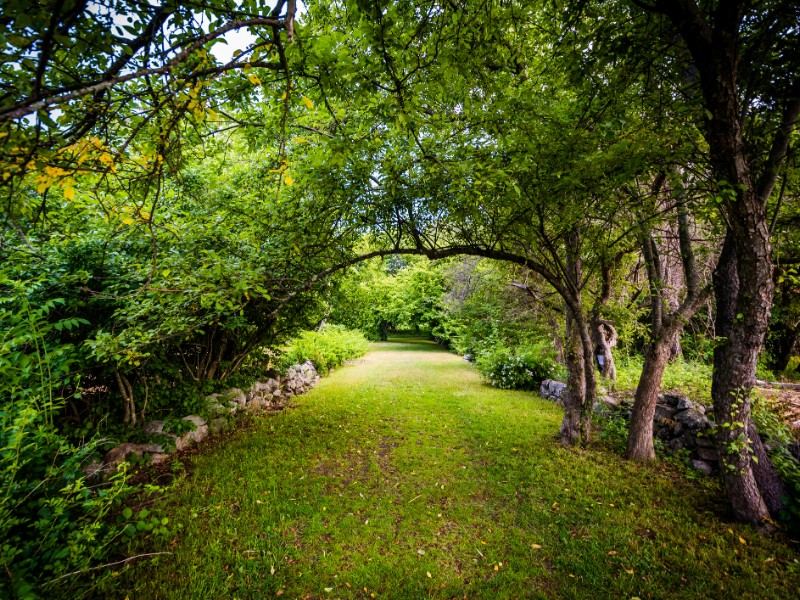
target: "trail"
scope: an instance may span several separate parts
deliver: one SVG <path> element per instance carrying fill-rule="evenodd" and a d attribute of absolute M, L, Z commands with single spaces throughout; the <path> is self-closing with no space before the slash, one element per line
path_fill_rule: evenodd
<path fill-rule="evenodd" d="M 173 553 L 146 564 L 133 564 L 114 580 L 115 592 L 134 598 L 445 598 L 520 598 L 585 597 L 588 589 L 596 597 L 717 597 L 734 591 L 745 597 L 765 597 L 766 587 L 778 593 L 796 588 L 799 576 L 784 569 L 791 551 L 759 539 L 752 532 L 718 521 L 716 492 L 682 480 L 670 471 L 630 464 L 603 450 L 580 451 L 562 448 L 557 442 L 560 409 L 532 393 L 497 390 L 483 384 L 473 366 L 427 341 L 400 340 L 376 345 L 364 358 L 325 377 L 311 393 L 295 399 L 296 407 L 265 417 L 193 459 L 184 479 L 151 508 L 155 514 L 169 516 L 175 533 L 166 549 Z M 734 549 L 753 556 L 726 580 L 715 577 L 721 561 L 728 561 Z"/>

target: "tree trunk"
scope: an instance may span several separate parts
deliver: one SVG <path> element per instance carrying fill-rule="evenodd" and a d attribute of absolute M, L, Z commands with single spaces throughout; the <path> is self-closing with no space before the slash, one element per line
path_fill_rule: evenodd
<path fill-rule="evenodd" d="M 582 421 L 582 413 L 585 400 L 585 375 L 583 346 L 578 328 L 571 310 L 567 308 L 567 330 L 566 363 L 568 374 L 567 389 L 563 397 L 564 415 L 560 432 L 561 442 L 567 446 L 576 446 L 581 443 Z"/>
<path fill-rule="evenodd" d="M 567 333 L 566 362 L 568 374 L 567 390 L 564 397 L 564 418 L 560 433 L 562 442 L 566 445 L 577 445 L 589 442 L 591 426 L 591 413 L 596 393 L 596 383 L 592 353 L 592 342 L 581 306 L 582 265 L 580 255 L 580 238 L 576 229 L 568 234 L 566 242 L 566 269 L 567 289 L 571 293 L 565 294 Z"/>
<path fill-rule="evenodd" d="M 632 460 L 650 461 L 655 459 L 655 454 L 653 440 L 653 424 L 655 411 L 664 371 L 669 358 L 674 336 L 660 338 L 648 344 L 645 350 L 643 368 L 635 394 L 634 404 L 631 416 L 627 447 L 625 457 Z"/>
<path fill-rule="evenodd" d="M 755 253 L 737 259 L 738 249 L 734 245 L 734 237 L 729 230 L 714 276 L 714 285 L 717 302 L 716 337 L 726 340 L 715 347 L 712 392 L 717 433 L 716 440 L 721 461 L 724 484 L 735 515 L 738 519 L 756 524 L 762 524 L 770 517 L 768 508 L 762 497 L 752 469 L 751 447 L 748 442 L 746 425 L 750 420 L 750 393 L 755 380 L 756 361 L 767 325 L 769 313 L 769 303 L 758 302 L 760 295 L 751 288 L 756 282 L 765 279 L 752 272 L 760 266 Z M 771 285 L 771 269 L 768 264 L 766 276 Z"/>
<path fill-rule="evenodd" d="M 761 494 L 771 514 L 776 516 L 784 508 L 782 498 L 787 496 L 787 491 L 781 479 L 770 460 L 755 424 L 752 419 L 748 423 L 748 437 L 752 443 L 754 459 L 753 471 Z"/>

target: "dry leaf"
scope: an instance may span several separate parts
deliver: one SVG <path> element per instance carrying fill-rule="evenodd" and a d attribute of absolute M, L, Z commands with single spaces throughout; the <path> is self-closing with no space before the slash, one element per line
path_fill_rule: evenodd
<path fill-rule="evenodd" d="M 333 591 L 334 588 L 330 587 L 326 588 L 324 588 L 325 593 L 326 592 L 329 592 Z"/>
<path fill-rule="evenodd" d="M 531 548 L 536 549 L 541 549 L 542 547 L 541 545 L 537 544 L 531 544 Z"/>
<path fill-rule="evenodd" d="M 608 552 L 608 555 L 617 555 L 618 553 L 617 551 L 613 550 Z"/>
<path fill-rule="evenodd" d="M 430 572 L 426 572 L 426 574 L 428 578 L 432 578 L 432 576 Z"/>
<path fill-rule="evenodd" d="M 276 593 L 277 596 L 283 595 L 284 591 L 282 588 L 280 591 L 279 589 Z"/>
<path fill-rule="evenodd" d="M 628 570 L 630 569 L 625 569 L 625 572 L 632 575 L 634 574 L 634 570 L 632 569 Z"/>
<path fill-rule="evenodd" d="M 740 544 L 747 545 L 747 542 L 741 537 L 739 537 Z"/>

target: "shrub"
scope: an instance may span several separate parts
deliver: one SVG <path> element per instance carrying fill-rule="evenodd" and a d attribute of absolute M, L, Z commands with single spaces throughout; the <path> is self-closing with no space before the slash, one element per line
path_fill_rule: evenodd
<path fill-rule="evenodd" d="M 479 372 L 490 384 L 496 387 L 507 389 L 525 389 L 530 390 L 537 389 L 543 380 L 558 377 L 563 369 L 557 362 L 554 351 L 542 342 L 512 349 L 498 346 L 485 350 L 478 356 L 476 363 Z"/>
<path fill-rule="evenodd" d="M 339 325 L 325 325 L 320 331 L 305 331 L 292 341 L 279 358 L 278 365 L 281 369 L 285 369 L 294 364 L 298 364 L 309 360 L 314 364 L 317 371 L 323 374 L 343 364 L 346 360 L 356 358 L 363 355 L 369 347 L 369 343 L 361 332 L 349 330 Z"/>

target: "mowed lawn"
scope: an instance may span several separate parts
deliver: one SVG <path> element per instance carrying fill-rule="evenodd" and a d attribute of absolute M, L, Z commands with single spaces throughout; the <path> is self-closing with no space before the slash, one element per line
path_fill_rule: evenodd
<path fill-rule="evenodd" d="M 295 399 L 296 407 L 263 417 L 210 450 L 190 458 L 186 474 L 154 508 L 159 516 L 169 516 L 176 538 L 164 547 L 142 548 L 141 552 L 167 551 L 171 554 L 127 565 L 115 578 L 114 597 L 137 599 L 172 598 L 620 598 L 797 598 L 800 594 L 800 557 L 779 537 L 763 537 L 750 528 L 729 522 L 718 485 L 711 480 L 691 482 L 672 467 L 635 465 L 598 446 L 588 450 L 563 449 L 557 441 L 561 410 L 535 394 L 494 389 L 482 383 L 472 365 L 421 340 L 378 343 L 359 363 L 334 372 L 308 394 Z"/>

